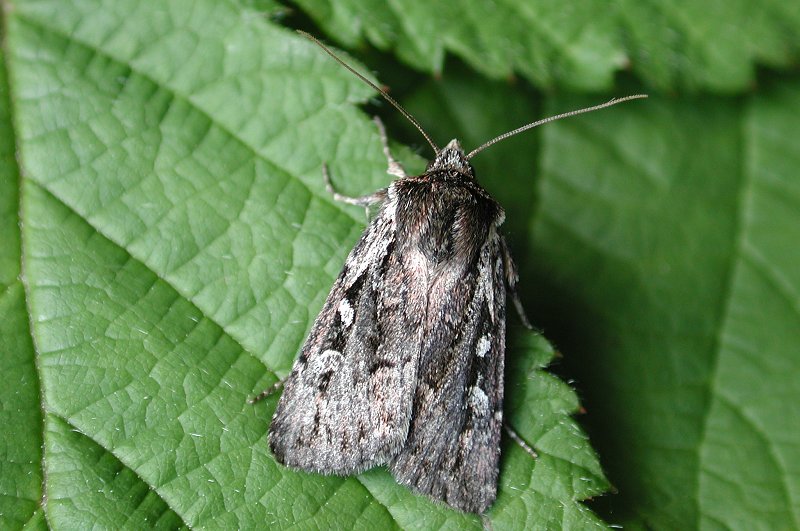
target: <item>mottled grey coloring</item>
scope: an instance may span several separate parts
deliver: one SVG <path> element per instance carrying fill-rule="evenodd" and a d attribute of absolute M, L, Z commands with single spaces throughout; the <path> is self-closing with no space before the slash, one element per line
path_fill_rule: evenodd
<path fill-rule="evenodd" d="M 498 227 L 505 217 L 502 209 L 475 180 L 474 173 L 459 143 L 454 140 L 440 152 L 422 176 L 403 176 L 367 200 L 383 202 L 379 211 L 351 252 L 287 380 L 270 428 L 269 443 L 276 458 L 286 465 L 322 473 L 348 474 L 386 463 L 398 482 L 464 511 L 481 513 L 495 500 L 502 415 L 506 285 L 513 288 L 517 276 Z"/>

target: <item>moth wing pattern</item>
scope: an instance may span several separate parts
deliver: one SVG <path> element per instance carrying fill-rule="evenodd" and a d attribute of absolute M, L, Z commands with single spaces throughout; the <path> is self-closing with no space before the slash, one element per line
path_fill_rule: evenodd
<path fill-rule="evenodd" d="M 388 461 L 404 443 L 410 421 L 421 339 L 420 321 L 425 301 L 425 282 L 397 249 L 393 198 L 388 198 L 349 255 L 287 379 L 270 427 L 269 440 L 273 454 L 283 464 L 315 472 L 338 474 L 354 473 Z M 409 330 L 419 331 L 417 338 L 407 336 Z"/>
<path fill-rule="evenodd" d="M 406 444 L 390 464 L 390 469 L 397 481 L 415 490 L 467 512 L 483 513 L 495 499 L 501 438 L 506 304 L 505 266 L 502 252 L 503 240 L 492 226 L 479 253 L 476 267 L 466 269 L 456 284 L 463 293 L 450 293 L 445 297 L 438 297 L 434 290 L 429 300 L 429 315 L 438 317 L 433 320 L 421 352 L 413 415 Z M 455 329 L 449 325 L 451 320 L 460 323 Z M 458 301 L 465 301 L 459 308 Z"/>

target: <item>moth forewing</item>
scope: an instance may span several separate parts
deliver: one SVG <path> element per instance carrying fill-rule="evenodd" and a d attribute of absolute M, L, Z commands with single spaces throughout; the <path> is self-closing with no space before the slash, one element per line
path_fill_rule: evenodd
<path fill-rule="evenodd" d="M 503 210 L 477 182 L 469 159 L 493 143 L 542 123 L 644 96 L 633 96 L 535 122 L 494 139 L 466 154 L 456 139 L 440 150 L 416 120 L 389 96 L 310 35 L 303 33 L 334 59 L 380 93 L 418 128 L 436 153 L 424 174 L 410 177 L 390 154 L 382 125 L 377 122 L 389 164 L 388 173 L 398 177 L 388 188 L 361 198 L 343 197 L 332 190 L 326 166 L 322 174 L 335 197 L 351 204 L 382 204 L 348 257 L 288 377 L 269 430 L 269 445 L 279 463 L 319 473 L 348 474 L 386 463 L 399 483 L 463 511 L 483 514 L 496 497 L 502 415 L 506 304 L 506 290 L 511 294 L 524 325 L 528 324 L 515 290 L 517 272 L 499 228 L 504 218 Z"/>
<path fill-rule="evenodd" d="M 326 473 L 349 474 L 386 462 L 404 442 L 410 419 L 414 377 L 419 349 L 405 343 L 402 327 L 404 312 L 397 314 L 397 327 L 386 330 L 379 321 L 379 313 L 396 310 L 397 304 L 383 298 L 385 279 L 397 277 L 399 265 L 394 251 L 397 233 L 391 198 L 381 208 L 350 254 L 311 330 L 288 378 L 270 427 L 270 447 L 280 462 L 303 469 Z M 406 327 L 418 327 L 417 323 L 405 323 Z M 393 395 L 380 399 L 387 392 Z"/>
<path fill-rule="evenodd" d="M 463 511 L 483 513 L 495 500 L 502 419 L 503 378 L 505 335 L 505 291 L 503 262 L 500 258 L 500 237 L 492 229 L 483 244 L 474 267 L 468 267 L 458 281 L 458 288 L 450 290 L 443 298 L 431 297 L 441 318 L 434 321 L 432 330 L 424 344 L 418 375 L 413 419 L 406 444 L 390 465 L 390 469 L 399 482 Z M 455 330 L 449 331 L 451 320 L 457 323 Z"/>

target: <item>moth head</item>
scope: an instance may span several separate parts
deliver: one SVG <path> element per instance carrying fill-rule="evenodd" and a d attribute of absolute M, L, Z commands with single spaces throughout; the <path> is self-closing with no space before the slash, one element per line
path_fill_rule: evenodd
<path fill-rule="evenodd" d="M 453 139 L 443 148 L 438 151 L 434 160 L 429 163 L 427 167 L 427 171 L 448 169 L 453 170 L 470 175 L 474 175 L 472 167 L 469 163 L 466 155 L 462 147 L 457 139 Z"/>

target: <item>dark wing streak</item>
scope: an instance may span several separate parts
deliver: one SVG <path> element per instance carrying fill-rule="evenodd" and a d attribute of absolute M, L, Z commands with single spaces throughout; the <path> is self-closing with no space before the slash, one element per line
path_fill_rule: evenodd
<path fill-rule="evenodd" d="M 351 252 L 320 313 L 287 381 L 271 424 L 269 438 L 271 449 L 279 462 L 302 469 L 324 473 L 350 474 L 385 462 L 399 450 L 405 440 L 410 420 L 420 342 L 407 337 L 407 330 L 419 329 L 414 312 L 394 309 L 394 322 L 383 318 L 388 309 L 410 294 L 396 293 L 386 286 L 425 285 L 409 272 L 403 256 L 397 250 L 394 210 L 391 197 L 382 207 Z"/>
<path fill-rule="evenodd" d="M 417 491 L 469 512 L 482 513 L 495 500 L 502 419 L 503 377 L 505 337 L 505 286 L 500 237 L 493 230 L 479 253 L 478 267 L 467 271 L 457 284 L 472 291 L 447 297 L 452 302 L 462 297 L 467 302 L 461 309 L 462 321 L 454 331 L 432 330 L 423 346 L 413 416 L 406 445 L 390 464 L 390 469 L 398 481 Z M 441 329 L 448 325 L 442 321 L 436 324 Z"/>

